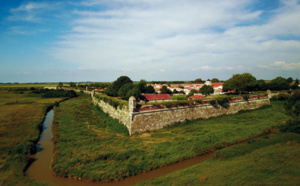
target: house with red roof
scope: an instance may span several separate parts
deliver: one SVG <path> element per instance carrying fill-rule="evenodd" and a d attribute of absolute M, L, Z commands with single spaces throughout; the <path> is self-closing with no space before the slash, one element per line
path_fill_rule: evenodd
<path fill-rule="evenodd" d="M 165 94 L 144 94 L 143 96 L 142 94 L 142 98 L 145 102 L 162 101 L 170 101 L 173 99 L 169 96 L 171 95 Z"/>

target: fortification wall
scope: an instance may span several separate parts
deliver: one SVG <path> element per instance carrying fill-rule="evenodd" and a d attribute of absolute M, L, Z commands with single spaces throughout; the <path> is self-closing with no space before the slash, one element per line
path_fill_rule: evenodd
<path fill-rule="evenodd" d="M 102 111 L 106 113 L 111 117 L 117 119 L 128 128 L 129 132 L 131 131 L 131 115 L 128 109 L 127 108 L 123 109 L 116 108 L 105 102 L 101 100 L 98 100 L 94 97 L 92 97 L 92 100 L 94 104 L 99 106 Z"/>
<path fill-rule="evenodd" d="M 233 114 L 237 113 L 242 110 L 248 110 L 255 109 L 261 107 L 265 105 L 270 105 L 270 101 L 268 98 L 258 99 L 246 101 L 230 102 L 227 108 L 217 105 L 216 106 L 208 105 L 191 106 L 170 108 L 155 110 L 136 112 L 130 111 L 130 109 L 126 108 L 121 109 L 117 108 L 117 109 L 101 100 L 98 100 L 94 97 L 92 97 L 93 103 L 101 108 L 102 111 L 108 114 L 113 118 L 118 119 L 121 123 L 125 125 L 129 131 L 130 135 L 136 132 L 142 132 L 154 130 L 162 128 L 166 126 L 174 124 L 179 122 L 183 122 L 187 119 L 192 120 L 201 118 L 206 119 L 226 114 Z"/>
<path fill-rule="evenodd" d="M 183 122 L 187 119 L 190 120 L 202 118 L 205 119 L 222 115 L 227 114 L 233 114 L 237 113 L 242 110 L 249 110 L 258 108 L 265 105 L 270 105 L 270 99 L 261 99 L 257 100 L 245 101 L 229 103 L 227 109 L 223 107 L 219 106 L 215 106 L 207 105 L 188 107 L 180 108 L 174 108 L 158 110 L 151 111 L 137 112 L 133 113 L 131 123 L 130 134 L 137 132 L 143 132 L 162 128 L 166 126 L 174 124 L 179 122 Z"/>

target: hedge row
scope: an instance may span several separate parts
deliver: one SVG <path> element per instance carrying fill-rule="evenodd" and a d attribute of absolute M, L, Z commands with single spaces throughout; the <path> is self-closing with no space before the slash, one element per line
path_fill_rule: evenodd
<path fill-rule="evenodd" d="M 115 97 L 111 97 L 106 95 L 107 94 L 96 94 L 94 97 L 99 101 L 101 100 L 105 102 L 106 103 L 110 104 L 112 106 L 117 109 L 119 106 L 119 109 L 122 109 L 124 106 L 128 108 L 128 101 L 122 100 Z"/>
<path fill-rule="evenodd" d="M 151 102 L 146 104 L 160 107 L 166 107 L 168 108 L 182 106 L 193 106 L 201 104 L 203 104 L 203 101 L 208 101 L 211 105 L 215 105 L 217 104 L 221 106 L 226 108 L 227 107 L 229 102 L 232 98 L 232 95 L 231 97 L 227 96 L 229 97 L 219 97 L 213 100 L 193 99 L 195 100 L 179 100 L 175 101 L 157 102 Z M 246 101 L 248 100 L 249 96 L 247 95 L 242 98 Z"/>

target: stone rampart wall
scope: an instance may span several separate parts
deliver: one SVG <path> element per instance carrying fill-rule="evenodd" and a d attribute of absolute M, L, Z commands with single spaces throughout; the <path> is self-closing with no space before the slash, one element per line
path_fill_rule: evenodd
<path fill-rule="evenodd" d="M 138 112 L 131 112 L 126 108 L 121 109 L 117 108 L 117 109 L 101 100 L 97 100 L 94 96 L 92 99 L 94 104 L 99 106 L 103 112 L 107 113 L 113 118 L 118 119 L 121 123 L 125 125 L 129 131 L 130 136 L 136 132 L 142 132 L 154 130 L 162 128 L 166 126 L 174 124 L 180 122 L 184 122 L 186 119 L 191 120 L 202 118 L 205 119 L 222 115 L 227 114 L 235 114 L 242 110 L 248 110 L 255 109 L 261 107 L 265 105 L 270 105 L 270 100 L 267 98 L 254 100 L 233 102 L 229 103 L 227 108 L 218 105 L 214 106 L 210 105 L 188 106 L 184 107 L 170 108 L 163 109 Z"/>
<path fill-rule="evenodd" d="M 129 132 L 131 131 L 131 115 L 128 109 L 127 108 L 123 109 L 116 108 L 105 102 L 101 100 L 97 100 L 94 96 L 92 99 L 92 100 L 94 104 L 99 106 L 102 111 L 106 113 L 111 117 L 117 119 L 128 128 Z"/>
<path fill-rule="evenodd" d="M 205 105 L 189 107 L 177 108 L 164 109 L 151 111 L 137 112 L 133 113 L 132 118 L 133 118 L 131 124 L 131 129 L 130 133 L 132 134 L 136 132 L 143 132 L 162 128 L 166 126 L 174 124 L 179 122 L 183 122 L 187 119 L 190 120 L 202 118 L 205 119 L 222 115 L 227 114 L 233 114 L 237 113 L 242 110 L 249 110 L 258 108 L 265 105 L 270 105 L 270 99 L 261 99 L 259 100 L 252 100 L 248 102 L 246 101 L 236 102 L 230 103 L 227 109 L 223 107 L 219 106 Z"/>

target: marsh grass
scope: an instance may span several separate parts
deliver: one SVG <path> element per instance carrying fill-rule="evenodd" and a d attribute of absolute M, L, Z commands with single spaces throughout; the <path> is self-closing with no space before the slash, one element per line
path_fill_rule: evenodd
<path fill-rule="evenodd" d="M 161 177 L 155 178 L 143 183 L 139 183 L 138 185 L 246 185 L 299 185 L 300 181 L 300 170 L 299 166 L 300 158 L 300 138 L 299 134 L 294 134 L 290 133 L 286 134 L 280 134 L 276 133 L 267 137 L 261 137 L 250 142 L 229 147 L 216 152 L 214 158 L 200 164 L 188 168 L 184 170 L 178 171 Z"/>
<path fill-rule="evenodd" d="M 58 98 L 44 99 L 37 95 L 27 93 L 21 94 L 17 94 L 13 92 L 4 91 L 0 91 L 0 179 L 0 185 L 20 185 L 37 184 L 33 181 L 28 179 L 27 177 L 23 176 L 23 171 L 28 162 L 29 154 L 35 152 L 35 142 L 39 139 L 40 128 L 46 112 L 50 106 L 52 106 L 55 102 L 59 102 L 62 98 Z"/>
<path fill-rule="evenodd" d="M 134 135 L 130 137 L 118 127 L 124 126 L 92 106 L 90 96 L 81 96 L 59 104 L 61 106 L 55 110 L 54 134 L 55 152 L 54 161 L 52 166 L 55 173 L 60 176 L 64 176 L 79 177 L 86 180 L 101 181 L 118 180 L 128 176 L 136 175 L 141 172 L 147 171 L 173 163 L 198 155 L 207 153 L 214 149 L 218 149 L 231 144 L 263 134 L 271 130 L 272 127 L 289 118 L 285 113 L 283 106 L 284 102 L 274 101 L 271 106 L 256 110 L 245 111 L 238 114 L 218 117 L 205 120 L 200 120 L 188 121 L 158 130 Z"/>

